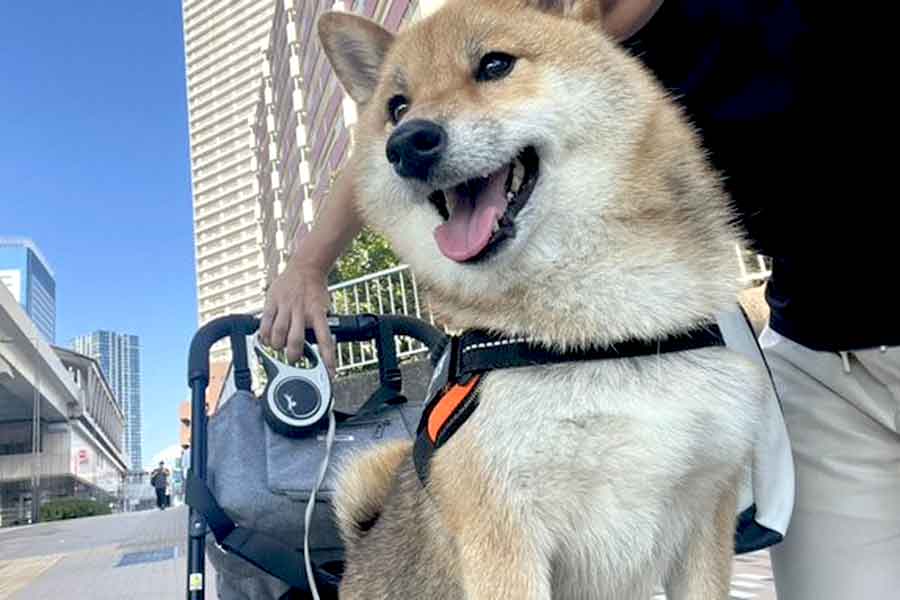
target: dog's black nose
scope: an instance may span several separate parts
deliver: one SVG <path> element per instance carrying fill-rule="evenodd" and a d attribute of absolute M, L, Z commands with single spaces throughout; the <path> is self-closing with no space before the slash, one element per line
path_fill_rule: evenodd
<path fill-rule="evenodd" d="M 447 136 L 445 130 L 437 123 L 430 121 L 418 119 L 407 122 L 396 128 L 389 138 L 386 147 L 387 158 L 394 166 L 396 172 L 402 177 L 426 180 L 432 167 L 439 161 L 447 145 Z"/>

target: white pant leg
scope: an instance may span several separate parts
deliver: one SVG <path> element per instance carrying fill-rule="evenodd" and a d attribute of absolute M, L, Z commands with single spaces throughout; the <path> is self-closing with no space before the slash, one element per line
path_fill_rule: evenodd
<path fill-rule="evenodd" d="M 797 483 L 796 505 L 785 541 L 771 549 L 779 600 L 876 600 L 900 598 L 900 386 L 900 348 L 850 353 L 848 374 L 840 355 L 813 351 L 767 330 L 761 340 L 783 403 L 786 422 L 794 454 Z"/>

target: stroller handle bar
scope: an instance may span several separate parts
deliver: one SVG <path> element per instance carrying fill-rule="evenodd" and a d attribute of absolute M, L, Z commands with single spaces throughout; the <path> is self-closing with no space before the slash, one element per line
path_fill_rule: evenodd
<path fill-rule="evenodd" d="M 337 342 L 369 341 L 378 338 L 380 327 L 386 326 L 392 335 L 408 336 L 421 342 L 432 351 L 445 343 L 447 336 L 437 328 L 424 321 L 416 318 L 396 315 L 357 314 L 359 315 L 333 315 L 328 317 L 328 324 Z M 243 356 L 246 350 L 244 338 L 256 332 L 260 325 L 260 319 L 250 315 L 229 315 L 210 321 L 197 332 L 191 343 L 189 356 L 188 385 L 196 381 L 209 382 L 209 351 L 216 342 L 227 337 L 231 338 L 232 350 L 235 357 Z M 306 328 L 305 333 L 307 342 L 316 343 L 315 331 Z M 236 358 L 235 373 L 240 371 L 244 361 Z"/>
<path fill-rule="evenodd" d="M 223 338 L 230 337 L 233 344 L 239 337 L 243 343 L 239 344 L 246 350 L 246 345 L 244 338 L 256 332 L 260 323 L 259 319 L 250 315 L 229 315 L 212 320 L 197 331 L 192 340 L 189 353 L 188 378 L 189 385 L 199 380 L 205 385 L 209 383 L 209 351 L 214 344 Z M 233 347 L 236 353 L 238 348 Z"/>

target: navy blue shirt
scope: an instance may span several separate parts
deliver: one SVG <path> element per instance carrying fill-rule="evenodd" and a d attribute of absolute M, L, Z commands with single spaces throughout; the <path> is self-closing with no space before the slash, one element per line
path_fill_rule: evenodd
<path fill-rule="evenodd" d="M 900 302 L 892 289 L 900 270 L 895 209 L 897 191 L 888 193 L 877 184 L 874 143 L 863 139 L 884 118 L 874 97 L 886 93 L 887 83 L 876 87 L 866 73 L 866 50 L 850 37 L 860 26 L 850 23 L 826 33 L 820 14 L 829 10 L 828 3 L 769 0 L 666 0 L 645 27 L 623 44 L 647 65 L 684 108 L 701 135 L 712 162 L 720 172 L 756 250 L 773 259 L 773 273 L 766 292 L 771 311 L 770 326 L 783 335 L 816 350 L 839 351 L 900 344 Z"/>

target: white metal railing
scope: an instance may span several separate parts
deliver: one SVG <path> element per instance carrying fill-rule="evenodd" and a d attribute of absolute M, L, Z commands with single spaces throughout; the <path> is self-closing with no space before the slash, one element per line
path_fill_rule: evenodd
<path fill-rule="evenodd" d="M 435 324 L 433 313 L 420 296 L 415 277 L 407 264 L 395 267 L 330 286 L 331 311 L 340 314 L 354 314 L 367 313 L 400 315 L 420 318 Z M 377 364 L 377 359 L 374 342 L 340 343 L 337 353 L 337 369 L 340 374 Z M 751 252 L 747 252 L 736 246 L 736 254 L 740 267 L 740 280 L 748 285 L 757 285 L 765 281 L 772 273 L 769 259 Z M 424 354 L 428 349 L 418 341 L 403 337 L 395 339 L 397 356 L 402 359 Z M 230 372 L 220 394 L 220 400 L 229 398 L 235 389 Z M 248 358 L 254 373 L 261 372 L 255 354 L 248 350 Z"/>
<path fill-rule="evenodd" d="M 433 313 L 420 296 L 415 276 L 407 264 L 395 267 L 330 286 L 331 311 L 338 314 L 355 314 L 366 313 L 400 315 L 414 317 L 435 323 Z M 377 364 L 377 356 L 373 341 L 340 344 L 337 351 L 337 371 L 343 373 Z M 745 252 L 736 246 L 736 252 L 740 267 L 740 280 L 749 285 L 759 284 L 770 276 L 771 270 L 768 259 L 762 256 Z M 428 348 L 414 339 L 397 337 L 395 341 L 397 356 L 402 359 L 426 353 Z"/>
<path fill-rule="evenodd" d="M 373 313 L 402 315 L 425 319 L 434 324 L 433 314 L 420 298 L 415 277 L 407 265 L 400 266 L 330 286 L 332 312 L 343 314 Z M 337 359 L 339 373 L 377 363 L 377 358 L 373 342 L 358 342 L 339 345 Z M 750 285 L 759 285 L 771 275 L 770 261 L 764 256 L 745 251 L 736 246 L 736 254 L 739 264 L 741 282 Z M 397 357 L 404 358 L 423 353 L 428 350 L 422 344 L 407 338 L 397 338 Z"/>
<path fill-rule="evenodd" d="M 419 318 L 434 323 L 434 318 L 430 310 L 420 298 L 415 277 L 406 264 L 337 284 L 329 287 L 332 313 L 349 314 L 369 313 L 399 315 Z M 374 342 L 343 343 L 338 347 L 337 368 L 340 373 L 377 363 Z M 427 352 L 427 348 L 418 341 L 403 337 L 395 340 L 398 358 L 406 358 Z"/>

